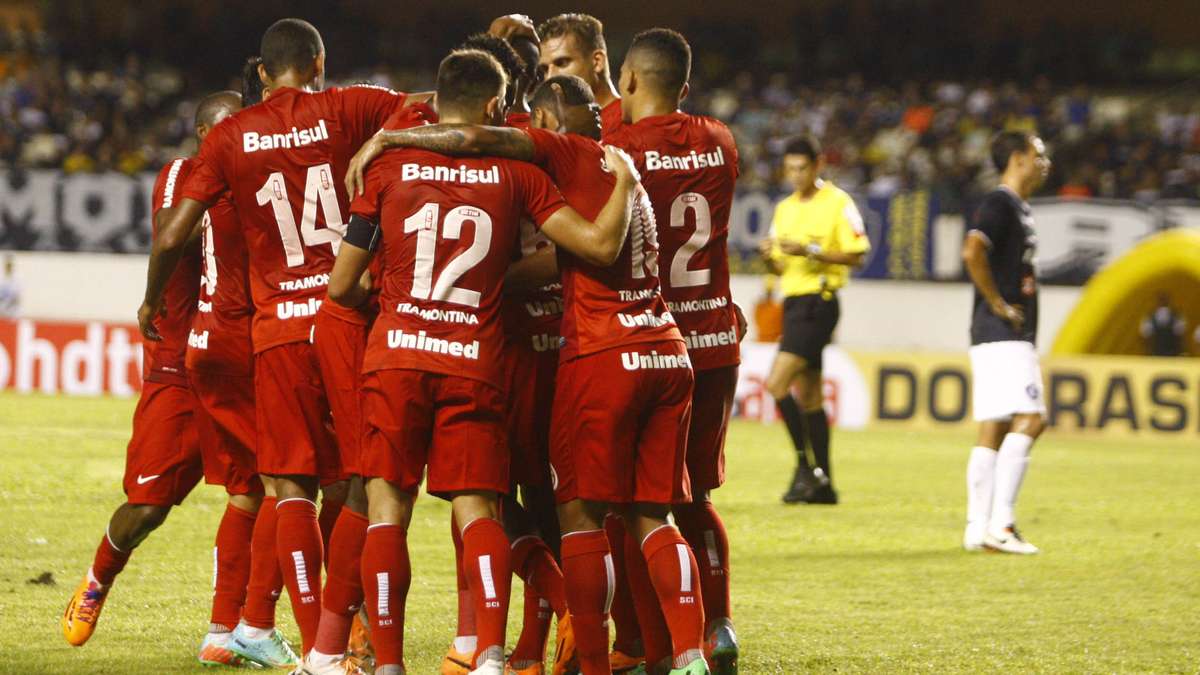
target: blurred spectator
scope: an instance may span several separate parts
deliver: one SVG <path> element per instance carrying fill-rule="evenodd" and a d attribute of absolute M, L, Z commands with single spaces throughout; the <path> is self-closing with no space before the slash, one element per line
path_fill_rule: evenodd
<path fill-rule="evenodd" d="M 0 279 L 0 318 L 17 318 L 20 310 L 21 289 L 14 272 L 14 256 L 10 254 L 5 256 L 3 270 L 3 275 Z"/>
<path fill-rule="evenodd" d="M 774 295 L 775 286 L 779 278 L 769 274 L 765 279 L 763 294 L 754 307 L 754 318 L 756 333 L 756 342 L 777 343 L 782 334 L 782 328 L 783 312 L 782 305 Z"/>
<path fill-rule="evenodd" d="M 1164 356 L 1168 357 L 1179 356 L 1183 353 L 1183 338 L 1187 322 L 1170 305 L 1169 296 L 1165 293 L 1160 293 L 1157 308 L 1141 323 L 1140 334 L 1146 341 L 1148 354 L 1154 356 Z"/>

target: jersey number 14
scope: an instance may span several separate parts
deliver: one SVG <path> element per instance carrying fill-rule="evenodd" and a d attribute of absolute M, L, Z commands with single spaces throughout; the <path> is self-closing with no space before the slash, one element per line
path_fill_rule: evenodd
<path fill-rule="evenodd" d="M 336 256 L 346 227 L 341 213 L 333 178 L 333 168 L 327 163 L 308 168 L 300 227 L 297 227 L 292 207 L 288 196 L 283 172 L 273 172 L 256 194 L 258 205 L 270 204 L 273 210 L 285 252 L 287 267 L 303 266 L 305 260 L 304 247 L 329 244 Z M 325 228 L 317 230 L 316 221 L 318 204 L 324 216 Z"/>

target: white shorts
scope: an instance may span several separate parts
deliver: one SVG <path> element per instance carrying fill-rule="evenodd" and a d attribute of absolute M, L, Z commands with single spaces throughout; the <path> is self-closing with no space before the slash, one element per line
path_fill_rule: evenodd
<path fill-rule="evenodd" d="M 971 346 L 969 352 L 973 379 L 972 396 L 974 421 L 985 421 L 1008 420 L 1017 414 L 1046 413 L 1042 375 L 1034 345 L 1025 341 L 1000 341 Z"/>

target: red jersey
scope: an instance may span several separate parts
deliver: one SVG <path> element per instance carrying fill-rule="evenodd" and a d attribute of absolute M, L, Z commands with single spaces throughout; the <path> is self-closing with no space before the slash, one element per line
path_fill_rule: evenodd
<path fill-rule="evenodd" d="M 198 305 L 189 336 L 186 362 L 188 369 L 247 378 L 253 374 L 253 352 L 251 338 L 251 325 L 254 309 L 250 296 L 248 257 L 245 241 L 232 202 L 223 197 L 204 214 L 201 248 L 202 273 Z"/>
<path fill-rule="evenodd" d="M 565 360 L 623 345 L 683 339 L 660 292 L 657 270 L 658 250 L 654 214 L 646 193 L 640 190 L 626 240 L 617 260 L 608 267 L 596 267 L 559 248 L 558 257 L 563 289 L 564 311 L 561 329 L 563 340 L 561 359 Z M 547 169 L 569 204 L 584 217 L 594 221 L 605 205 L 615 186 L 615 177 L 603 168 L 604 152 L 600 144 L 583 136 L 530 129 L 528 133 L 535 147 L 535 161 Z"/>
<path fill-rule="evenodd" d="M 363 372 L 387 369 L 413 369 L 471 378 L 505 391 L 502 356 L 505 346 L 499 307 L 503 280 L 518 243 L 519 224 L 524 217 L 540 225 L 566 204 L 545 173 L 527 163 L 491 158 L 453 158 L 413 149 L 388 150 L 371 164 L 367 172 L 365 193 L 354 200 L 352 213 L 382 225 L 383 282 L 380 313 L 368 340 Z"/>
<path fill-rule="evenodd" d="M 527 112 L 511 112 L 507 114 L 505 122 L 506 126 L 522 129 L 524 130 L 529 128 L 531 115 Z"/>
<path fill-rule="evenodd" d="M 153 325 L 162 338 L 161 342 L 147 341 L 143 342 L 143 377 L 146 381 L 186 386 L 185 357 L 188 339 L 188 333 L 197 304 L 200 269 L 199 251 L 195 246 L 189 246 L 169 279 L 165 288 L 162 302 L 165 312 L 153 320 Z M 181 186 L 196 167 L 194 160 L 178 158 L 163 167 L 156 180 L 152 194 L 152 221 L 161 209 L 174 207 L 178 203 Z"/>
<path fill-rule="evenodd" d="M 645 118 L 634 124 L 624 126 L 605 141 L 630 152 L 641 174 L 642 182 L 651 199 L 658 226 L 663 293 L 685 339 L 695 370 L 706 370 L 740 363 L 736 316 L 731 297 L 727 249 L 728 223 L 738 170 L 738 156 L 733 137 L 725 125 L 712 118 L 677 112 Z"/>
<path fill-rule="evenodd" d="M 343 183 L 349 160 L 366 139 L 375 133 L 389 116 L 404 105 L 406 96 L 375 86 L 352 86 L 313 93 L 282 87 L 262 103 L 237 112 L 218 124 L 202 142 L 198 166 L 184 187 L 183 195 L 211 205 L 228 190 L 246 239 L 252 295 L 256 308 L 252 330 L 255 353 L 283 344 L 309 340 L 314 317 L 325 296 L 328 279 L 345 228 L 348 200 Z M 328 309 L 355 321 L 355 311 L 331 307 Z"/>
<path fill-rule="evenodd" d="M 615 133 L 624 126 L 623 111 L 620 98 L 617 98 L 601 109 L 602 138 L 607 142 L 608 136 Z"/>

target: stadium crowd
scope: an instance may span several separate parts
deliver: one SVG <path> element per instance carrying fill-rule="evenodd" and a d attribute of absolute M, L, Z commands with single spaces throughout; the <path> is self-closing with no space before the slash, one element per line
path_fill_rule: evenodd
<path fill-rule="evenodd" d="M 897 87 L 871 83 L 858 76 L 809 82 L 796 74 L 744 71 L 734 77 L 699 83 L 687 106 L 690 112 L 710 114 L 730 124 L 741 150 L 742 189 L 781 189 L 780 156 L 788 139 L 805 131 L 824 139 L 833 179 L 852 191 L 882 196 L 913 185 L 933 189 L 947 212 L 959 211 L 994 182 L 986 158 L 987 139 L 995 128 L 1036 129 L 1050 145 L 1058 169 L 1041 194 L 1153 200 L 1200 198 L 1200 105 L 1124 91 L 1113 93 L 1083 86 L 1058 85 L 1043 77 L 1021 85 L 1012 82 L 912 81 Z M 0 30 L 0 167 L 60 168 L 66 172 L 114 170 L 130 173 L 153 170 L 172 157 L 192 151 L 189 124 L 195 105 L 183 95 L 191 74 L 130 55 L 121 61 L 81 63 L 65 57 L 52 38 L 36 29 Z M 421 89 L 413 73 L 380 67 L 359 70 L 345 82 L 368 80 L 385 85 Z"/>

